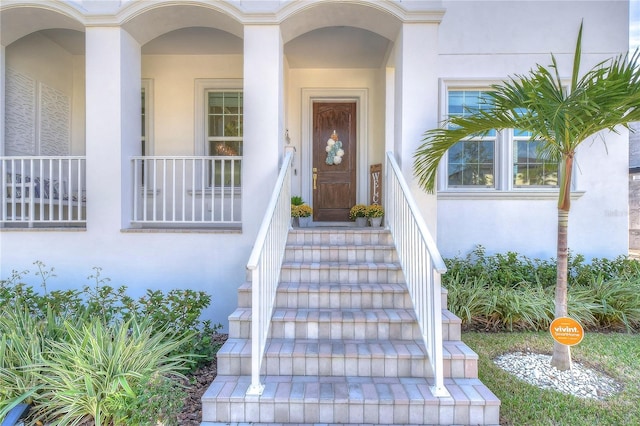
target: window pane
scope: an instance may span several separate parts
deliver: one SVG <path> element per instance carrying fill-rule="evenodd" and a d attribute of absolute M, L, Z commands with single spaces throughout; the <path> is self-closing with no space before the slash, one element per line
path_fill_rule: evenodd
<path fill-rule="evenodd" d="M 558 186 L 558 164 L 538 158 L 537 153 L 538 148 L 541 142 L 537 141 L 523 140 L 516 140 L 514 143 L 513 183 L 515 187 L 554 186 Z"/>
<path fill-rule="evenodd" d="M 519 137 L 530 137 L 531 135 L 531 133 L 532 132 L 523 130 L 515 129 L 514 132 L 514 136 Z"/>
<path fill-rule="evenodd" d="M 239 117 L 236 115 L 229 115 L 224 117 L 224 136 L 232 137 L 239 136 Z"/>
<path fill-rule="evenodd" d="M 464 98 L 464 92 L 460 91 L 449 91 L 449 115 L 461 115 L 463 112 L 464 106 L 463 108 L 464 102 L 463 104 Z"/>
<path fill-rule="evenodd" d="M 210 115 L 208 119 L 209 120 L 208 125 L 208 136 L 212 137 L 213 136 L 222 136 L 223 130 L 223 116 L 219 115 Z"/>
<path fill-rule="evenodd" d="M 449 151 L 448 156 L 448 186 L 469 186 L 494 187 L 494 156 L 495 144 L 493 140 L 469 140 L 457 142 Z"/>
<path fill-rule="evenodd" d="M 492 130 L 483 135 L 483 139 L 478 138 L 459 142 L 448 150 L 448 186 L 455 186 L 494 187 L 494 156 L 496 131 Z M 486 91 L 476 90 L 453 90 L 448 92 L 448 113 L 450 117 L 456 116 L 463 117 L 470 116 L 478 111 L 492 108 Z"/>
<path fill-rule="evenodd" d="M 238 92 L 208 92 L 208 137 L 233 137 L 242 135 L 242 127 L 243 109 L 242 105 L 243 99 L 242 93 Z"/>

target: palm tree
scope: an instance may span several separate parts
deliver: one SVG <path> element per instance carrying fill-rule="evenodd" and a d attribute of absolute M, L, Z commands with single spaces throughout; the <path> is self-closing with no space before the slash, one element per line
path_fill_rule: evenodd
<path fill-rule="evenodd" d="M 584 140 L 603 130 L 616 131 L 620 125 L 628 128 L 629 122 L 640 121 L 640 51 L 636 50 L 633 55 L 622 55 L 599 63 L 580 78 L 579 73 L 581 55 L 582 23 L 577 38 L 569 90 L 560 77 L 555 57 L 551 55 L 551 65 L 547 67 L 538 65 L 525 76 L 517 75 L 498 85 L 494 85 L 487 95 L 492 108 L 480 109 L 465 116 L 449 117 L 442 127 L 425 132 L 423 142 L 414 155 L 414 173 L 423 189 L 434 192 L 438 165 L 446 151 L 459 141 L 474 136 L 483 135 L 492 130 L 515 129 L 531 132 L 531 141 L 538 141 L 538 158 L 559 163 L 559 183 L 557 233 L 557 277 L 555 293 L 555 318 L 567 316 L 568 226 L 572 172 L 576 149 Z M 551 364 L 561 370 L 571 369 L 570 347 L 555 342 Z"/>

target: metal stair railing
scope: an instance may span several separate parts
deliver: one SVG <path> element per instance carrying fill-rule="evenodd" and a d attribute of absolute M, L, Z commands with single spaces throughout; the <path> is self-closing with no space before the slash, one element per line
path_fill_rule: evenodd
<path fill-rule="evenodd" d="M 435 397 L 446 397 L 450 396 L 444 384 L 443 348 L 441 306 L 441 274 L 446 273 L 446 266 L 416 204 L 392 152 L 386 153 L 385 181 L 386 195 L 384 199 L 386 224 L 391 232 L 405 277 L 434 377 L 436 383 L 430 388 Z"/>
<path fill-rule="evenodd" d="M 265 387 L 260 380 L 260 373 L 275 300 L 288 233 L 291 226 L 291 171 L 292 153 L 287 153 L 282 166 L 247 265 L 247 269 L 251 271 L 252 298 L 251 337 L 251 383 L 247 391 L 247 395 L 261 395 Z"/>

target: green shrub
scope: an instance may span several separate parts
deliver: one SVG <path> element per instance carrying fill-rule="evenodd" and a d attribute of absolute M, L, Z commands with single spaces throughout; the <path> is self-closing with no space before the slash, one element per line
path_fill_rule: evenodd
<path fill-rule="evenodd" d="M 126 424 L 130 425 L 145 426 L 157 426 L 159 420 L 165 426 L 179 426 L 177 416 L 181 411 L 184 405 L 184 400 L 187 395 L 183 388 L 174 380 L 155 374 L 153 376 L 145 377 L 139 384 L 140 391 L 134 401 L 130 405 L 124 407 L 119 414 L 122 417 L 126 417 Z"/>
<path fill-rule="evenodd" d="M 184 378 L 181 373 L 190 360 L 190 355 L 172 355 L 191 335 L 176 336 L 167 330 L 155 331 L 153 322 L 134 318 L 124 322 L 117 321 L 110 325 L 105 325 L 100 317 L 93 317 L 88 323 L 80 327 L 68 321 L 64 321 L 63 325 L 68 335 L 67 339 L 48 342 L 41 364 L 23 367 L 28 370 L 35 369 L 40 382 L 40 403 L 33 408 L 33 417 L 59 425 L 76 424 L 87 417 L 92 418 L 97 426 L 110 424 L 121 425 L 130 424 L 127 420 L 139 406 L 150 376 L 169 380 L 177 377 Z M 159 419 L 160 413 L 150 413 L 152 419 Z"/>
<path fill-rule="evenodd" d="M 168 426 L 177 424 L 176 415 L 180 412 L 185 395 L 177 379 L 184 379 L 183 373 L 212 359 L 219 347 L 213 340 L 220 326 L 201 319 L 201 313 L 210 303 L 211 297 L 205 293 L 188 290 L 172 290 L 166 293 L 150 290 L 136 300 L 127 295 L 126 286 L 115 288 L 108 285 L 110 279 L 102 277 L 100 268 L 87 278 L 92 282 L 81 290 L 48 291 L 47 282 L 55 276 L 53 268 L 47 269 L 43 263 L 35 262 L 42 289 L 38 291 L 21 281 L 28 272 L 13 271 L 8 279 L 0 281 L 0 422 L 16 404 L 23 402 L 33 404 L 30 416 L 55 425 L 75 425 L 91 417 L 97 425 L 155 425 L 158 420 Z"/>
<path fill-rule="evenodd" d="M 463 258 L 444 259 L 448 269 L 442 280 L 443 284 L 448 290 L 449 309 L 462 319 L 463 323 L 469 327 L 490 330 L 546 330 L 554 316 L 554 292 L 556 280 L 556 265 L 554 260 L 531 259 L 511 252 L 503 254 L 487 255 L 484 248 L 480 246 Z M 612 260 L 596 259 L 586 264 L 583 256 L 570 255 L 568 280 L 569 284 L 568 304 L 569 314 L 587 329 L 624 329 L 631 331 L 640 330 L 640 262 L 621 256 Z"/>
<path fill-rule="evenodd" d="M 37 400 L 40 383 L 37 369 L 24 367 L 39 365 L 43 362 L 43 353 L 49 340 L 49 333 L 58 334 L 53 331 L 56 321 L 46 322 L 35 317 L 18 300 L 17 304 L 11 306 L 5 305 L 0 309 L 0 421 L 15 406 L 23 402 L 30 404 Z"/>
<path fill-rule="evenodd" d="M 21 281 L 28 271 L 18 272 L 14 270 L 8 279 L 0 281 L 0 306 L 9 305 L 21 302 L 31 314 L 40 319 L 45 319 L 48 309 L 59 315 L 79 320 L 100 317 L 105 325 L 128 320 L 135 316 L 150 318 L 155 324 L 155 329 L 167 329 L 178 335 L 196 332 L 193 338 L 185 343 L 176 351 L 182 353 L 193 353 L 200 356 L 192 369 L 212 360 L 215 349 L 211 344 L 213 337 L 222 326 L 201 318 L 202 311 L 211 303 L 211 296 L 204 292 L 174 289 L 165 293 L 157 290 L 147 290 L 145 295 L 136 300 L 128 296 L 126 285 L 116 288 L 109 285 L 110 279 L 102 276 L 102 268 L 94 267 L 94 273 L 87 278 L 92 285 L 86 285 L 80 290 L 47 291 L 47 282 L 55 276 L 53 268 L 48 269 L 41 261 L 33 262 L 37 267 L 36 275 L 40 278 L 43 291 L 39 292 Z"/>

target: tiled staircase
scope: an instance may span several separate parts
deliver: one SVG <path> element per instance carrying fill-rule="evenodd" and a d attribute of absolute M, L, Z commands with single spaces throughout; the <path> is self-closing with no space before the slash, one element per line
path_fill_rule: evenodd
<path fill-rule="evenodd" d="M 426 360 L 419 330 L 390 233 L 385 229 L 333 228 L 304 228 L 290 231 L 262 372 L 264 391 L 261 396 L 246 396 L 250 382 L 251 348 L 250 339 L 251 283 L 244 283 L 239 290 L 239 306 L 229 319 L 229 339 L 218 353 L 217 377 L 203 396 L 203 426 L 219 424 L 341 424 L 432 425 L 498 424 L 500 401 L 477 377 L 477 355 L 461 341 L 460 320 L 444 307 L 442 313 L 443 347 L 446 385 L 451 397 L 435 398 L 429 388 L 433 383 L 430 365 Z M 446 292 L 442 292 L 442 306 L 446 307 Z"/>

